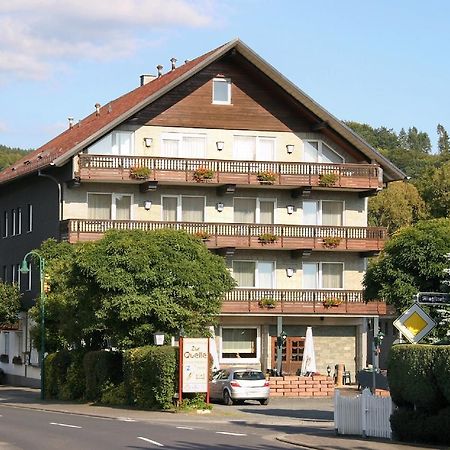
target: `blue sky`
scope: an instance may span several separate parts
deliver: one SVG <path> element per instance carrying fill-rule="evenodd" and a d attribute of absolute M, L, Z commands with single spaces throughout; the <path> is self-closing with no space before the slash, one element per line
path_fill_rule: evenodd
<path fill-rule="evenodd" d="M 27 148 L 40 146 L 66 128 L 68 116 L 79 119 L 92 112 L 97 101 L 102 104 L 136 87 L 141 73 L 156 73 L 156 64 L 162 64 L 167 71 L 173 56 L 181 62 L 191 59 L 232 39 L 238 37 L 303 90 L 338 118 L 394 128 L 416 126 L 419 130 L 428 132 L 435 147 L 436 141 L 436 125 L 441 122 L 450 132 L 450 57 L 450 3 L 446 0 L 323 0 L 319 2 L 302 0 L 101 0 L 16 0 L 9 2 L 2 0 L 0 6 L 0 144 Z"/>

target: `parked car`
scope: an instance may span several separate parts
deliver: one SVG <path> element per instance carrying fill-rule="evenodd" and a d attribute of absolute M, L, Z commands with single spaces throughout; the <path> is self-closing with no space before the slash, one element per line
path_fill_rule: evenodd
<path fill-rule="evenodd" d="M 258 400 L 261 405 L 267 405 L 269 402 L 270 389 L 269 384 L 261 370 L 236 368 L 234 369 L 224 369 L 219 371 L 214 374 L 210 383 L 210 399 L 222 400 L 227 405 L 231 405 L 234 403 L 242 403 L 246 400 Z"/>

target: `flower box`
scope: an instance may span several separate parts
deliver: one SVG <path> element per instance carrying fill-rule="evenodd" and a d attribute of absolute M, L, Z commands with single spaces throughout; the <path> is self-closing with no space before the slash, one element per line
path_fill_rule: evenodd
<path fill-rule="evenodd" d="M 145 180 L 149 178 L 151 171 L 151 169 L 147 167 L 143 166 L 135 166 L 130 168 L 130 178 L 135 179 L 140 179 Z"/>
<path fill-rule="evenodd" d="M 262 244 L 267 244 L 274 243 L 278 240 L 278 236 L 274 235 L 276 234 L 268 233 L 262 233 L 258 238 L 259 242 Z"/>
<path fill-rule="evenodd" d="M 341 238 L 339 237 L 326 237 L 324 238 L 323 239 L 323 246 L 326 248 L 330 249 L 338 247 L 341 241 Z"/>
<path fill-rule="evenodd" d="M 208 169 L 204 167 L 199 167 L 194 171 L 193 175 L 193 179 L 197 182 L 201 182 L 212 179 L 214 175 L 214 171 L 212 169 Z"/>
<path fill-rule="evenodd" d="M 268 171 L 261 171 L 263 172 L 258 172 L 257 176 L 257 180 L 262 184 L 273 184 L 276 179 L 276 175 L 274 172 Z"/>

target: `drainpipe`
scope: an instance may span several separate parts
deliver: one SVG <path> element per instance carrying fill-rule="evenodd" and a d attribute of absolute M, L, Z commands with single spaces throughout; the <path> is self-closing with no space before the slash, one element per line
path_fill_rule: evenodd
<path fill-rule="evenodd" d="M 54 177 L 50 175 L 42 173 L 40 169 L 38 172 L 38 176 L 47 178 L 53 181 L 57 184 L 58 189 L 58 193 L 59 213 L 59 221 L 61 221 L 63 217 L 63 197 L 62 186 L 60 182 Z"/>

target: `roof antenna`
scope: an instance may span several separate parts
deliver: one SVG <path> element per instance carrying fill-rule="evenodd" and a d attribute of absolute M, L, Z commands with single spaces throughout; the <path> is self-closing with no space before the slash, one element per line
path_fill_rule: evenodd
<path fill-rule="evenodd" d="M 99 116 L 100 114 L 100 109 L 101 105 L 98 103 L 97 103 L 94 105 L 96 110 L 96 115 Z"/>
<path fill-rule="evenodd" d="M 69 128 L 70 130 L 73 126 L 74 122 L 74 118 L 72 117 L 68 117 Z"/>
<path fill-rule="evenodd" d="M 176 69 L 176 65 L 177 59 L 173 57 L 170 59 L 171 65 L 171 70 L 172 70 Z"/>
<path fill-rule="evenodd" d="M 162 71 L 163 67 L 162 65 L 158 65 L 157 68 L 158 74 L 158 78 L 162 76 Z"/>

